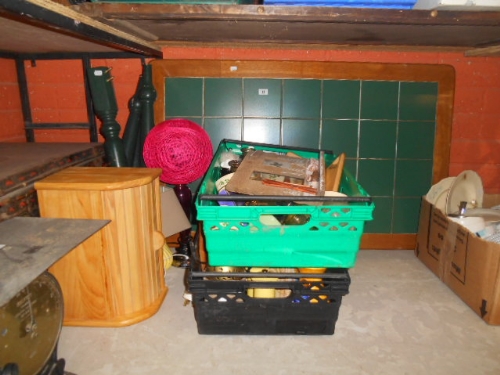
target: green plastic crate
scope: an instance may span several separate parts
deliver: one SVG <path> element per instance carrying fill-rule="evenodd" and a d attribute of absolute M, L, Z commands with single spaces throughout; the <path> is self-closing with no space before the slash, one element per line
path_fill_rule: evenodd
<path fill-rule="evenodd" d="M 230 150 L 241 155 L 241 148 L 251 146 L 258 150 L 266 150 L 286 153 L 290 151 L 303 157 L 318 158 L 320 150 L 316 150 L 227 140 L 223 140 L 218 147 L 211 164 L 201 184 L 196 199 L 197 218 L 202 224 L 209 264 L 213 266 L 301 267 L 352 268 L 355 264 L 365 222 L 373 219 L 374 204 L 368 194 L 357 182 L 348 171 L 344 169 L 340 189 L 348 198 L 316 197 L 250 196 L 219 196 L 214 183 L 220 176 L 219 160 L 221 153 Z M 310 215 L 309 221 L 303 225 L 267 225 L 260 222 L 261 215 Z M 257 200 L 270 201 L 280 204 L 265 206 L 220 206 L 216 200 Z M 337 201 L 330 205 L 306 205 L 284 206 L 289 202 L 299 201 L 312 200 L 324 202 Z M 325 151 L 325 161 L 328 166 L 337 157 L 333 153 Z"/>

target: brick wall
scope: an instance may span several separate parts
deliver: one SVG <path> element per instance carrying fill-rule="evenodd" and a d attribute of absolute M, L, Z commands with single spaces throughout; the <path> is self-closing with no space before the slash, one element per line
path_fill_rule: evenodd
<path fill-rule="evenodd" d="M 454 176 L 466 169 L 473 169 L 480 173 L 487 193 L 500 193 L 500 58 L 488 58 L 482 57 L 468 58 L 459 53 L 419 53 L 351 51 L 272 49 L 216 48 L 172 48 L 164 48 L 164 58 L 175 59 L 236 59 L 259 60 L 342 61 L 445 64 L 454 66 L 456 73 L 456 90 L 451 151 L 450 175 Z M 33 117 L 35 121 L 86 121 L 81 63 L 77 61 L 37 61 L 36 67 L 26 64 L 32 102 Z M 16 89 L 15 66 L 10 60 L 0 59 L 0 84 L 2 95 L 0 107 L 0 118 L 4 124 L 0 129 L 0 140 L 22 141 L 24 134 L 19 100 L 15 93 Z M 113 68 L 114 83 L 119 109 L 117 120 L 123 127 L 128 117 L 128 101 L 135 91 L 141 69 L 140 60 L 93 60 L 92 66 L 108 66 Z M 36 132 L 37 141 L 65 141 L 88 142 L 88 133 L 84 131 L 53 131 Z"/>
<path fill-rule="evenodd" d="M 0 141 L 9 142 L 23 142 L 25 138 L 20 98 L 17 82 L 17 76 L 15 62 L 12 60 L 0 59 Z"/>
<path fill-rule="evenodd" d="M 26 76 L 29 84 L 28 88 L 33 122 L 49 122 L 53 123 L 66 122 L 88 122 L 87 117 L 83 76 L 83 66 L 80 60 L 40 60 L 33 63 L 25 61 Z M 111 67 L 114 80 L 114 85 L 119 111 L 116 119 L 122 127 L 122 133 L 128 117 L 128 102 L 136 90 L 139 76 L 142 72 L 141 59 L 128 59 L 126 60 L 92 60 L 92 67 L 102 66 Z M 9 132 L 15 135 L 12 137 L 4 136 L 5 129 L 0 127 L 0 141 L 25 141 L 20 100 L 15 68 L 15 63 L 11 60 L 0 59 L 0 87 L 8 91 L 12 98 L 8 107 L 4 104 L 4 97 L 0 106 L 0 117 L 1 121 L 8 120 L 8 112 L 17 115 L 16 121 L 9 121 Z M 35 130 L 35 138 L 37 142 L 89 142 L 89 131 L 80 129 L 72 129 L 70 130 Z M 4 66 L 12 71 L 6 74 Z M 104 138 L 100 137 L 101 143 Z"/>

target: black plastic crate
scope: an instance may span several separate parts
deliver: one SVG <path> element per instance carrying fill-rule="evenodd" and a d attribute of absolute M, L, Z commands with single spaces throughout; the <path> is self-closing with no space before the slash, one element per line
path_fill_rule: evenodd
<path fill-rule="evenodd" d="M 187 277 L 188 290 L 192 295 L 192 301 L 199 334 L 234 334 L 257 335 L 330 335 L 334 333 L 343 296 L 349 293 L 350 277 L 347 269 L 329 269 L 323 274 L 289 273 L 209 272 L 202 270 L 204 268 L 194 255 Z M 283 298 L 254 298 L 249 295 L 249 289 L 277 289 Z"/>

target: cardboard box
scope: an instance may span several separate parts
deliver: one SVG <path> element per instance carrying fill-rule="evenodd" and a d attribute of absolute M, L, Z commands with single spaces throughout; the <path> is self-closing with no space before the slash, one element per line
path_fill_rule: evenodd
<path fill-rule="evenodd" d="M 415 255 L 488 324 L 500 325 L 500 244 L 483 240 L 460 225 L 448 219 L 446 215 L 423 198 L 421 205 L 420 220 Z M 500 204 L 500 195 L 485 195 L 482 207 L 490 207 Z"/>

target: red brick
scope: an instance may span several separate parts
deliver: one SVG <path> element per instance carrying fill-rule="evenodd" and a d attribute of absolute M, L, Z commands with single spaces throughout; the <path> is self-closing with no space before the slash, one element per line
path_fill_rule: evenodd
<path fill-rule="evenodd" d="M 128 82 L 138 81 L 140 75 L 143 73 L 142 62 L 140 59 L 127 59 L 121 60 L 112 59 L 108 60 L 104 60 L 104 66 L 111 67 L 111 74 L 114 78 L 115 81 L 120 83 L 125 82 L 130 83 Z"/>
<path fill-rule="evenodd" d="M 500 119 L 498 115 L 485 114 L 479 113 L 456 113 L 454 117 L 452 133 L 452 139 L 457 141 L 464 140 L 472 140 L 483 141 L 500 140 Z"/>
<path fill-rule="evenodd" d="M 15 61 L 11 59 L 0 59 L 0 83 L 3 84 L 13 84 L 17 85 L 17 73 Z"/>
<path fill-rule="evenodd" d="M 86 109 L 86 104 L 85 89 L 84 85 L 70 84 L 65 84 L 56 86 L 57 106 L 58 109 Z"/>
<path fill-rule="evenodd" d="M 455 65 L 457 72 L 457 85 L 459 84 L 472 87 L 499 87 L 500 83 L 500 61 L 493 59 L 489 59 L 479 60 L 473 58 Z"/>
<path fill-rule="evenodd" d="M 477 172 L 479 173 L 483 182 L 483 186 L 486 193 L 493 193 L 496 189 L 500 189 L 500 163 L 496 164 L 497 165 L 487 164 L 478 166 Z"/>
<path fill-rule="evenodd" d="M 71 122 L 69 123 L 76 122 L 88 122 L 87 111 L 83 108 L 84 109 L 73 109 L 61 110 L 57 111 L 58 115 L 58 122 Z"/>
<path fill-rule="evenodd" d="M 33 111 L 44 109 L 53 110 L 58 110 L 58 86 L 54 84 L 33 84 L 29 86 L 29 94 L 30 106 Z"/>
<path fill-rule="evenodd" d="M 473 87 L 469 88 L 460 90 L 456 90 L 455 97 L 455 108 L 460 110 L 460 113 L 476 113 L 480 111 L 483 112 L 485 91 L 484 88 L 477 88 Z"/>
<path fill-rule="evenodd" d="M 484 92 L 483 113 L 500 115 L 500 87 L 485 87 Z"/>
<path fill-rule="evenodd" d="M 60 122 L 59 120 L 59 116 L 58 112 L 53 109 L 32 109 L 32 121 L 36 123 L 47 122 Z"/>
<path fill-rule="evenodd" d="M 25 62 L 25 66 L 28 83 L 36 83 L 55 84 L 73 82 L 83 82 L 83 67 L 80 60 L 37 60 L 35 66 L 32 66 L 30 61 Z"/>
<path fill-rule="evenodd" d="M 19 90 L 17 85 L 11 84 L 3 84 L 0 88 L 0 110 L 19 110 L 21 107 Z"/>
<path fill-rule="evenodd" d="M 453 140 L 451 147 L 451 159 L 454 163 L 493 164 L 497 163 L 500 159 L 500 140 L 485 141 L 471 140 Z"/>
<path fill-rule="evenodd" d="M 453 117 L 452 139 L 456 140 L 463 139 L 467 139 L 471 140 L 476 138 L 478 132 L 476 127 L 470 125 L 478 122 L 477 114 L 473 113 L 455 113 Z"/>
<path fill-rule="evenodd" d="M 88 131 L 86 130 L 75 129 L 62 131 L 60 130 L 35 130 L 35 137 L 37 142 L 89 142 L 89 138 Z"/>
<path fill-rule="evenodd" d="M 25 138 L 24 125 L 24 121 L 22 117 L 22 113 L 18 111 L 1 111 L 0 116 L 3 126 L 0 126 L 0 140 L 1 140 L 19 137 Z"/>
<path fill-rule="evenodd" d="M 487 140 L 489 141 L 496 140 L 500 142 L 500 116 L 493 114 L 480 114 L 478 117 L 478 121 L 471 123 L 478 125 L 479 129 L 478 134 L 478 139 L 483 140 Z"/>
<path fill-rule="evenodd" d="M 472 170 L 478 173 L 481 178 L 483 186 L 484 192 L 487 194 L 498 194 L 500 191 L 500 164 L 462 163 L 454 163 L 450 165 L 450 176 L 456 176 L 460 173 L 466 170 Z"/>

